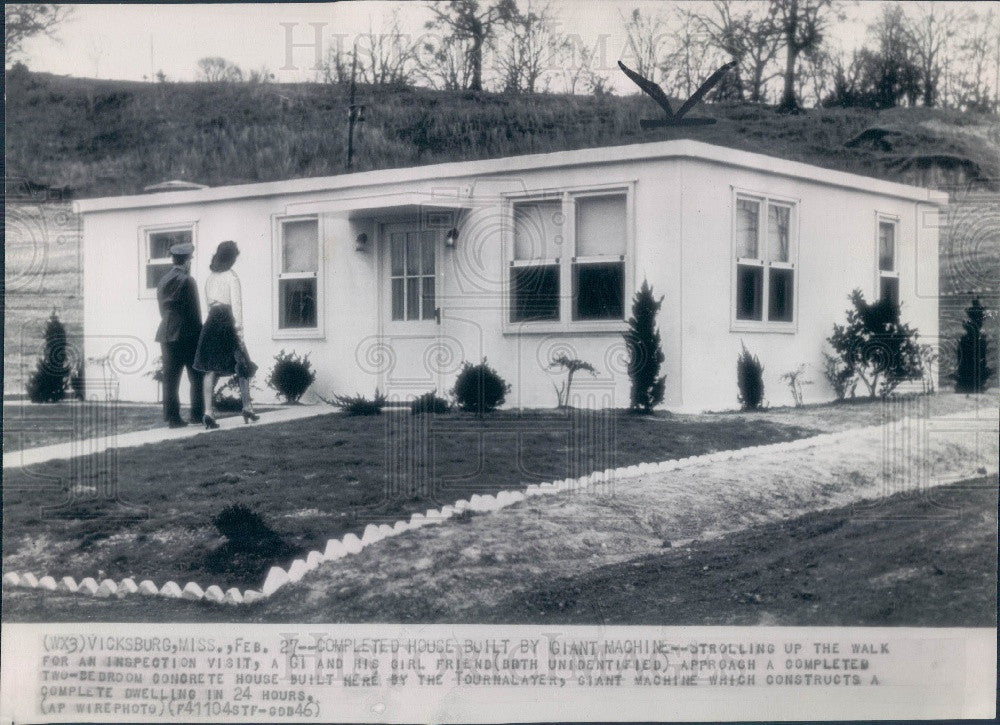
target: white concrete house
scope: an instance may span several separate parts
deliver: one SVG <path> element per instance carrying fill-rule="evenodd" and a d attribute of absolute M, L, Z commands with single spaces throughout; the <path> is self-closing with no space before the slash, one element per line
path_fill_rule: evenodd
<path fill-rule="evenodd" d="M 792 402 L 780 374 L 809 363 L 807 399 L 833 397 L 822 376 L 822 352 L 833 322 L 842 322 L 851 289 L 860 287 L 869 299 L 885 292 L 899 295 L 905 320 L 918 328 L 924 341 L 935 341 L 938 327 L 938 209 L 947 202 L 947 194 L 688 140 L 669 141 L 261 183 L 83 200 L 74 205 L 83 218 L 85 351 L 89 377 L 115 376 L 123 400 L 156 400 L 157 386 L 148 375 L 157 361 L 155 282 L 169 263 L 165 250 L 176 239 L 192 239 L 196 247 L 192 274 L 204 280 L 216 244 L 232 238 L 243 252 L 235 268 L 242 281 L 247 345 L 265 377 L 279 349 L 308 353 L 318 373 L 315 388 L 323 394 L 386 391 L 399 398 L 450 389 L 462 361 L 488 360 L 512 385 L 508 407 L 553 407 L 560 374 L 547 366 L 553 355 L 565 353 L 594 363 L 599 375 L 577 377 L 573 402 L 579 406 L 627 406 L 629 386 L 622 334 L 633 294 L 645 278 L 664 299 L 659 319 L 665 356 L 666 408 L 687 410 L 737 407 L 736 359 L 742 341 L 765 367 L 766 398 L 773 406 Z"/>

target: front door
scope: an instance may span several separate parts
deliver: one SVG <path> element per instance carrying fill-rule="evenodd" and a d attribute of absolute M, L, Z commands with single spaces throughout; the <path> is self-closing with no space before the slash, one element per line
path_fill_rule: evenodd
<path fill-rule="evenodd" d="M 383 224 L 381 228 L 382 276 L 381 331 L 391 350 L 394 363 L 385 383 L 392 393 L 405 397 L 440 388 L 442 383 L 438 366 L 431 361 L 438 347 L 440 332 L 440 313 L 438 303 L 440 288 L 439 262 L 440 234 L 438 230 L 421 229 L 418 221 Z"/>

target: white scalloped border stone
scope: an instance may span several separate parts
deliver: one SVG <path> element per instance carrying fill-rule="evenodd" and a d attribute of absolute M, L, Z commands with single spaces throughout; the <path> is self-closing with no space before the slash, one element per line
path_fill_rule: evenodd
<path fill-rule="evenodd" d="M 730 450 L 723 450 L 685 458 L 639 464 L 593 472 L 584 476 L 528 485 L 522 490 L 502 490 L 493 495 L 476 494 L 440 508 L 413 514 L 392 524 L 367 524 L 360 537 L 351 532 L 339 539 L 328 539 L 324 551 L 311 551 L 302 559 L 295 559 L 286 570 L 275 565 L 270 568 L 260 589 L 242 591 L 235 587 L 224 590 L 214 583 L 203 590 L 196 582 L 187 582 L 183 587 L 171 580 L 158 589 L 152 580 L 146 579 L 138 584 L 128 577 L 118 582 L 106 578 L 99 582 L 89 576 L 77 583 L 73 577 L 65 576 L 57 581 L 50 574 L 39 578 L 31 572 L 6 572 L 1 579 L 4 586 L 83 594 L 104 598 L 129 596 L 134 594 L 233 605 L 251 604 L 268 597 L 287 584 L 297 582 L 324 562 L 335 561 L 359 553 L 368 546 L 411 530 L 440 523 L 465 511 L 482 512 L 495 511 L 531 498 L 571 491 L 579 491 L 618 480 L 637 478 L 656 473 L 674 471 L 698 465 L 735 461 L 761 451 L 792 451 L 827 445 L 843 436 L 880 431 L 884 427 L 880 424 L 782 442 Z M 913 419 L 902 419 L 898 424 L 913 423 Z"/>

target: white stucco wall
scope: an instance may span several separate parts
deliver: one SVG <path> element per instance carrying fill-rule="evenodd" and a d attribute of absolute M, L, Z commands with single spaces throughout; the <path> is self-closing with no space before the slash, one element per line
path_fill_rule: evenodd
<path fill-rule="evenodd" d="M 153 340 L 159 317 L 155 299 L 140 292 L 140 227 L 196 221 L 194 277 L 204 281 L 213 249 L 221 240 L 234 239 L 243 251 L 235 269 L 242 278 L 246 343 L 259 366 L 257 398 L 273 396 L 263 384 L 275 353 L 282 348 L 309 354 L 317 373 L 315 389 L 322 394 L 385 391 L 400 398 L 451 387 L 462 360 L 478 361 L 484 356 L 512 385 L 508 406 L 551 407 L 556 403 L 552 383 L 563 379 L 545 368 L 553 353 L 563 352 L 592 362 L 598 370 L 598 377 L 578 376 L 573 386 L 577 405 L 628 405 L 628 386 L 620 328 L 603 332 L 530 332 L 507 325 L 503 281 L 508 272 L 503 241 L 501 195 L 510 192 L 626 184 L 633 191 L 635 251 L 628 261 L 633 290 L 646 278 L 665 299 L 659 320 L 666 358 L 667 407 L 682 409 L 730 408 L 736 405 L 735 361 L 741 338 L 764 362 L 767 397 L 773 406 L 791 401 L 778 376 L 801 362 L 811 363 L 809 397 L 830 398 L 820 371 L 822 343 L 834 321 L 841 321 L 851 288 L 860 287 L 870 296 L 876 285 L 875 211 L 898 216 L 904 318 L 929 338 L 937 334 L 937 236 L 932 224 L 918 226 L 918 203 L 693 160 L 635 159 L 619 162 L 382 184 L 376 189 L 348 189 L 84 212 L 85 355 L 91 359 L 110 355 L 124 400 L 154 400 L 158 390 L 147 374 L 160 353 Z M 797 329 L 795 333 L 736 333 L 730 329 L 732 186 L 801 199 Z M 442 324 L 390 323 L 377 223 L 413 213 L 413 207 L 346 217 L 342 210 L 348 198 L 422 192 L 429 195 L 456 190 L 470 198 L 455 248 L 438 248 L 438 293 Z M 320 212 L 323 289 L 322 337 L 296 337 L 274 334 L 273 219 L 281 215 Z M 356 252 L 354 239 L 361 230 L 369 235 L 368 249 Z M 101 377 L 101 366 L 91 362 L 87 375 Z"/>

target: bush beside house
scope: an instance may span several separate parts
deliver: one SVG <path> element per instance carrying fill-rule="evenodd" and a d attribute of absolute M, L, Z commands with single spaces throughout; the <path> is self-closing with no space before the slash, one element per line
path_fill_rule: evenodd
<path fill-rule="evenodd" d="M 297 403 L 308 388 L 315 380 L 316 373 L 312 368 L 308 353 L 300 357 L 294 351 L 287 354 L 283 348 L 274 358 L 275 364 L 268 377 L 267 384 L 289 403 Z"/>
<path fill-rule="evenodd" d="M 741 404 L 743 410 L 756 410 L 762 406 L 764 395 L 763 367 L 756 355 L 752 355 L 741 341 L 742 350 L 737 360 L 737 379 L 739 391 L 738 399 Z"/>
<path fill-rule="evenodd" d="M 982 331 L 986 311 L 977 297 L 966 310 L 967 320 L 963 323 L 964 333 L 958 342 L 956 372 L 951 376 L 955 383 L 955 391 L 959 393 L 970 393 L 981 392 L 987 388 L 989 379 L 994 371 L 988 366 L 989 352 L 989 341 Z"/>
<path fill-rule="evenodd" d="M 37 403 L 49 403 L 63 401 L 71 375 L 71 369 L 67 360 L 68 347 L 66 330 L 55 311 L 53 311 L 45 328 L 43 354 L 36 364 L 36 368 L 27 381 L 26 391 L 30 401 Z"/>
<path fill-rule="evenodd" d="M 468 362 L 464 362 L 452 391 L 458 405 L 463 411 L 481 414 L 492 411 L 504 403 L 511 387 L 488 363 L 484 357 L 481 363 L 474 365 Z"/>
<path fill-rule="evenodd" d="M 630 396 L 631 409 L 636 412 L 649 414 L 654 407 L 663 401 L 665 389 L 665 376 L 658 373 L 665 358 L 661 345 L 660 333 L 656 323 L 656 316 L 663 302 L 663 296 L 656 300 L 651 287 L 645 279 L 641 288 L 634 295 L 632 307 L 632 315 L 628 321 L 628 329 L 623 333 L 628 352 L 628 373 L 631 381 Z"/>

